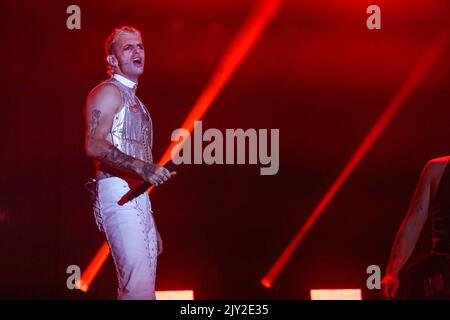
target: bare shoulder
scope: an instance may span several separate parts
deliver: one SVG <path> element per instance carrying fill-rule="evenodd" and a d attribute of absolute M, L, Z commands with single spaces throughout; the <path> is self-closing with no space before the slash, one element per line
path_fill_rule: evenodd
<path fill-rule="evenodd" d="M 425 166 L 423 173 L 426 176 L 432 178 L 440 178 L 447 165 L 447 164 L 450 160 L 450 156 L 445 156 L 443 157 L 435 158 L 429 161 L 428 162 Z"/>
<path fill-rule="evenodd" d="M 119 107 L 121 103 L 121 95 L 119 89 L 115 85 L 108 83 L 101 83 L 91 90 L 87 98 L 86 103 L 86 107 L 89 108 L 101 109 L 116 112 Z"/>
<path fill-rule="evenodd" d="M 445 168 L 447 164 L 450 160 L 450 156 L 445 156 L 443 157 L 435 158 L 431 160 L 426 165 L 434 168 Z"/>

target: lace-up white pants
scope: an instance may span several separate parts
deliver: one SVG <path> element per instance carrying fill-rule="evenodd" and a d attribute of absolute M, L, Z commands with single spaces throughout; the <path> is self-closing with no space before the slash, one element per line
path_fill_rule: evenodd
<path fill-rule="evenodd" d="M 147 192 L 122 206 L 118 205 L 117 201 L 130 189 L 126 181 L 117 177 L 111 177 L 97 181 L 97 194 L 94 206 L 95 219 L 100 231 L 104 232 L 115 264 L 118 281 L 118 299 L 148 300 L 155 299 L 155 287 L 157 256 L 157 244 L 156 231 L 151 208 L 151 203 Z"/>

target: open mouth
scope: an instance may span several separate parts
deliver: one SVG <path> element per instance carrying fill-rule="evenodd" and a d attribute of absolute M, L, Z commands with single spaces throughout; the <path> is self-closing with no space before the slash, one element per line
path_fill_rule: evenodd
<path fill-rule="evenodd" d="M 134 65 L 138 67 L 142 66 L 142 59 L 138 57 L 137 57 L 132 60 L 132 61 Z"/>

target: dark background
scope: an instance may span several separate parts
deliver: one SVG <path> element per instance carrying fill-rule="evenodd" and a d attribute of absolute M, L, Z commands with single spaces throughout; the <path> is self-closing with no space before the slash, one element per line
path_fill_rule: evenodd
<path fill-rule="evenodd" d="M 385 267 L 394 236 L 406 212 L 420 172 L 428 159 L 449 154 L 450 84 L 450 50 L 445 52 L 354 172 L 292 257 L 272 290 L 265 289 L 259 282 L 314 208 L 421 56 L 448 21 L 450 4 L 447 0 L 347 1 L 342 0 L 285 1 L 278 13 L 203 119 L 203 128 L 280 128 L 280 170 L 276 176 L 259 176 L 259 165 L 196 165 L 183 167 L 172 181 L 151 193 L 155 217 L 164 240 L 164 252 L 158 263 L 157 290 L 193 289 L 197 299 L 309 299 L 310 288 L 361 288 L 366 299 L 374 298 L 376 294 L 365 289 L 367 266 L 374 264 Z M 256 1 L 219 0 L 181 1 L 22 1 L 4 0 L 0 2 L 1 48 L 2 165 L 0 203 L 0 299 L 115 299 L 116 281 L 112 259 L 108 259 L 86 294 L 66 289 L 66 266 L 75 264 L 85 269 L 103 242 L 102 235 L 97 231 L 83 183 L 94 173 L 91 163 L 83 154 L 83 104 L 88 91 L 106 77 L 102 43 L 115 26 L 132 24 L 142 31 L 147 53 L 146 71 L 140 80 L 138 94 L 150 109 L 155 126 L 155 158 L 159 158 L 169 144 L 171 132 L 180 125 L 203 89 L 227 47 Z M 376 3 L 382 8 L 382 30 L 370 31 L 366 28 L 366 7 Z M 81 6 L 81 30 L 68 30 L 66 9 L 71 3 Z M 428 241 L 421 241 L 419 248 L 426 248 Z"/>

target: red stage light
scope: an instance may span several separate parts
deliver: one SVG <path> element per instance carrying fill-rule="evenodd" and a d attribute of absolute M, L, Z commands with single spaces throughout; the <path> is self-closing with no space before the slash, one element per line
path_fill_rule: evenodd
<path fill-rule="evenodd" d="M 88 291 L 89 287 L 95 276 L 103 264 L 110 253 L 109 248 L 107 242 L 104 243 L 96 255 L 83 273 L 80 281 L 77 286 L 81 291 L 86 292 Z"/>

